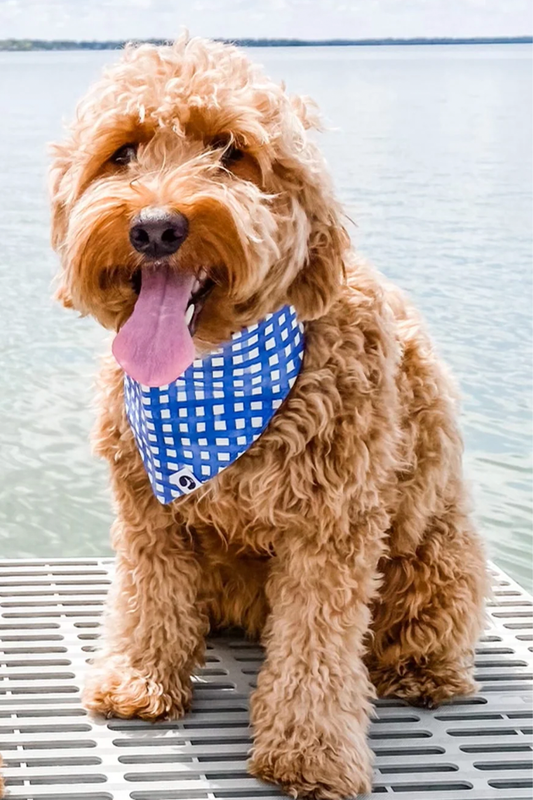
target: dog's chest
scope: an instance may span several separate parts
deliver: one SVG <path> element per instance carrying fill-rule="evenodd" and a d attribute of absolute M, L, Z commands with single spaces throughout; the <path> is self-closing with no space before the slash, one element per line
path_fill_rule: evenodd
<path fill-rule="evenodd" d="M 265 442 L 261 446 L 254 444 L 248 452 L 215 479 L 176 503 L 175 507 L 181 519 L 194 534 L 199 549 L 205 551 L 234 550 L 242 555 L 269 556 L 274 554 L 276 538 L 284 527 L 290 515 L 289 508 L 294 499 L 292 493 L 287 491 L 287 475 L 281 464 L 265 462 L 262 452 Z M 263 435 L 268 441 L 268 431 Z"/>

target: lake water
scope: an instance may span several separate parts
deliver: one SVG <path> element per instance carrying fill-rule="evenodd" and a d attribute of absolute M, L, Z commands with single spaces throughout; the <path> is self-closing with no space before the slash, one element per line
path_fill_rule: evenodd
<path fill-rule="evenodd" d="M 493 46 L 255 49 L 250 54 L 292 89 L 317 99 L 332 129 L 321 138 L 341 196 L 357 226 L 352 233 L 359 250 L 383 272 L 407 290 L 423 312 L 441 354 L 453 368 L 462 388 L 467 473 L 472 483 L 478 521 L 495 561 L 531 590 L 532 510 L 532 291 L 531 48 L 526 45 Z M 105 334 L 90 320 L 81 320 L 50 302 L 50 282 L 57 262 L 49 247 L 46 190 L 46 143 L 60 135 L 61 122 L 103 64 L 117 57 L 114 52 L 0 53 L 0 150 L 2 162 L 0 200 L 0 557 L 107 555 L 111 516 L 106 467 L 91 456 L 87 439 L 92 422 L 92 379 Z"/>

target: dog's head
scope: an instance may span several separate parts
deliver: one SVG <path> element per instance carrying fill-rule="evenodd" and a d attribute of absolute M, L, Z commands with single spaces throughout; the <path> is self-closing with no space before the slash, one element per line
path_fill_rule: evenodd
<path fill-rule="evenodd" d="M 302 320 L 320 317 L 333 302 L 342 280 L 344 256 L 348 242 L 322 158 L 305 131 L 316 124 L 310 102 L 290 96 L 234 47 L 185 37 L 172 46 L 127 47 L 119 63 L 110 68 L 79 104 L 68 140 L 55 146 L 52 169 L 53 243 L 63 261 L 57 294 L 64 304 L 95 316 L 105 326 L 118 331 L 131 316 L 146 291 L 145 324 L 157 324 L 156 299 L 182 316 L 198 347 L 212 346 L 286 302 L 294 304 Z"/>

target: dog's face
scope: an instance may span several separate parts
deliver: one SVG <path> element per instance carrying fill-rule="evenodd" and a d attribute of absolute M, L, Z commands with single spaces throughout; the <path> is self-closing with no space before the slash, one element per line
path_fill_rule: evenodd
<path fill-rule="evenodd" d="M 306 104 L 263 76 L 236 48 L 204 41 L 181 39 L 172 47 L 145 46 L 127 49 L 119 63 L 107 71 L 80 104 L 67 142 L 55 146 L 52 170 L 53 243 L 61 256 L 62 266 L 58 296 L 67 305 L 95 316 L 104 326 L 117 330 L 130 318 L 144 291 L 163 297 L 182 314 L 197 347 L 211 346 L 285 302 L 293 302 L 303 320 L 320 316 L 331 303 L 340 284 L 347 241 L 321 157 L 305 132 L 313 124 Z"/>

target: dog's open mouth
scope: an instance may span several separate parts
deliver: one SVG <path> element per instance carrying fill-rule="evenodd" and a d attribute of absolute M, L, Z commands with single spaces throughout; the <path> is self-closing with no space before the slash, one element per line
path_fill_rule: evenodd
<path fill-rule="evenodd" d="M 199 277 L 195 280 L 185 315 L 185 321 L 188 327 L 190 335 L 194 336 L 197 328 L 199 319 L 207 298 L 214 286 L 214 282 L 207 274 L 205 270 L 201 270 Z"/>
<path fill-rule="evenodd" d="M 191 273 L 177 272 L 164 262 L 155 262 L 133 274 L 132 285 L 139 295 L 131 315 L 118 333 L 113 343 L 113 354 L 126 373 L 143 385 L 156 387 L 171 383 L 183 373 L 196 357 L 193 339 L 204 304 L 214 284 L 204 270 L 198 276 Z"/>

